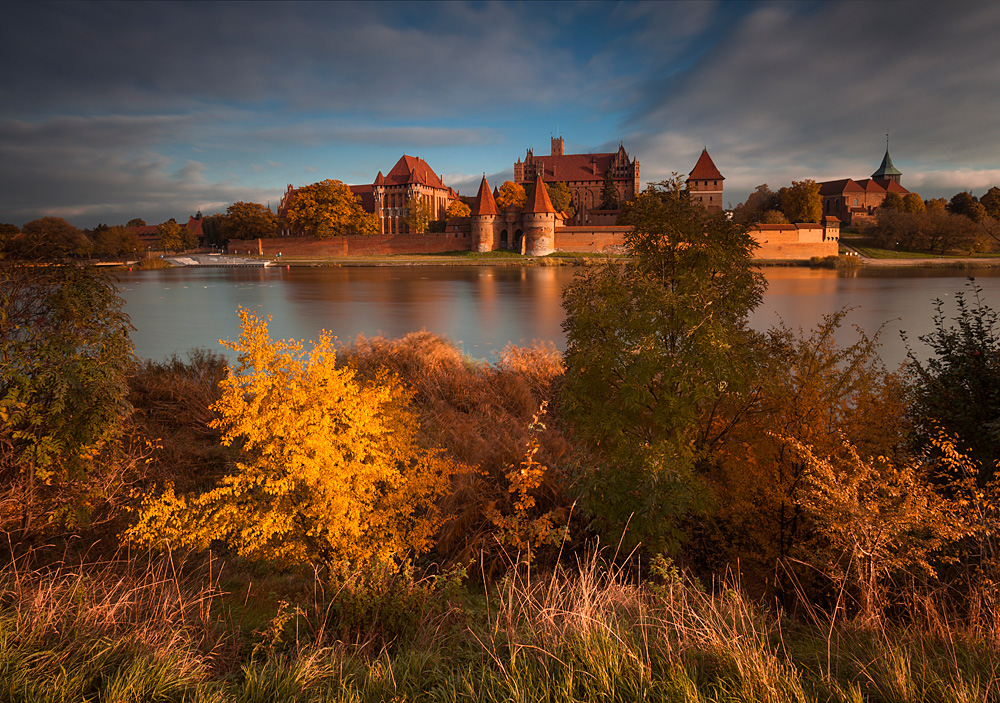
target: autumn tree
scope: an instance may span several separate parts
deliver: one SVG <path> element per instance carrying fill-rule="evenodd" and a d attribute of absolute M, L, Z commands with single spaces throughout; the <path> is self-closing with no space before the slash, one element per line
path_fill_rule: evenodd
<path fill-rule="evenodd" d="M 5 223 L 0 223 L 0 255 L 11 245 L 12 240 L 20 234 L 20 229 L 16 225 Z"/>
<path fill-rule="evenodd" d="M 601 193 L 600 209 L 605 210 L 615 210 L 619 208 L 620 202 L 618 189 L 615 183 L 610 167 L 605 173 Z"/>
<path fill-rule="evenodd" d="M 64 219 L 56 217 L 45 217 L 26 223 L 21 230 L 23 236 L 16 240 L 14 249 L 17 254 L 29 258 L 56 258 L 85 256 L 92 250 L 92 243 L 84 233 Z"/>
<path fill-rule="evenodd" d="M 679 178 L 649 187 L 625 208 L 620 219 L 634 227 L 624 238 L 631 257 L 626 262 L 610 261 L 584 271 L 564 292 L 567 371 L 562 388 L 562 406 L 567 419 L 594 454 L 579 476 L 582 504 L 605 535 L 614 543 L 624 534 L 627 543 L 642 542 L 653 551 L 676 548 L 682 536 L 680 520 L 698 506 L 705 492 L 696 470 L 718 437 L 703 432 L 705 417 L 727 395 L 740 393 L 745 362 L 747 314 L 761 302 L 766 282 L 750 261 L 755 244 L 745 227 L 711 214 L 689 200 Z"/>
<path fill-rule="evenodd" d="M 822 218 L 822 201 L 819 184 L 810 179 L 800 181 L 793 181 L 791 188 L 783 189 L 780 194 L 781 209 L 790 222 L 796 223 L 809 222 L 819 222 Z"/>
<path fill-rule="evenodd" d="M 111 257 L 138 253 L 145 249 L 143 242 L 133 230 L 120 225 L 116 225 L 104 229 L 96 234 L 94 242 L 94 253 L 100 256 L 107 256 Z"/>
<path fill-rule="evenodd" d="M 351 192 L 350 188 L 340 180 L 328 180 L 302 187 L 296 191 L 287 213 L 287 221 L 292 228 L 308 233 L 320 238 L 352 234 L 374 235 L 379 233 L 378 220 L 374 214 L 368 213 L 362 207 L 360 198 Z"/>
<path fill-rule="evenodd" d="M 434 213 L 427 199 L 419 195 L 414 195 L 407 199 L 405 205 L 406 213 L 403 218 L 403 221 L 406 225 L 410 233 L 423 233 L 427 231 L 429 223 L 432 221 Z"/>
<path fill-rule="evenodd" d="M 976 222 L 978 222 L 986 216 L 986 209 L 971 193 L 963 191 L 954 195 L 948 203 L 947 210 L 952 213 L 958 215 L 962 215 Z"/>
<path fill-rule="evenodd" d="M 158 241 L 160 248 L 166 251 L 182 251 L 196 246 L 197 242 L 194 236 L 187 228 L 180 225 L 172 218 L 169 220 L 160 224 L 157 228 Z"/>
<path fill-rule="evenodd" d="M 910 213 L 921 213 L 926 211 L 926 206 L 919 194 L 910 192 L 903 196 L 903 211 Z"/>
<path fill-rule="evenodd" d="M 471 208 L 466 204 L 460 200 L 454 200 L 449 205 L 446 211 L 446 218 L 456 218 L 469 217 L 471 214 Z"/>
<path fill-rule="evenodd" d="M 903 197 L 893 191 L 888 191 L 879 207 L 889 210 L 905 211 L 905 209 Z"/>
<path fill-rule="evenodd" d="M 133 218 L 128 221 L 125 226 L 129 228 L 136 227 L 141 227 L 148 226 L 144 219 L 140 218 Z"/>
<path fill-rule="evenodd" d="M 739 204 L 733 211 L 733 221 L 742 224 L 763 222 L 765 213 L 770 212 L 780 211 L 781 203 L 778 195 L 770 190 L 767 184 L 762 184 L 757 186 L 744 203 Z"/>
<path fill-rule="evenodd" d="M 511 181 L 505 181 L 500 187 L 496 201 L 497 206 L 500 211 L 511 209 L 520 210 L 526 206 L 527 202 L 527 195 L 524 187 Z"/>
<path fill-rule="evenodd" d="M 229 239 L 253 239 L 274 237 L 277 231 L 277 219 L 273 212 L 267 207 L 258 203 L 238 201 L 229 206 L 222 222 L 222 236 Z"/>
<path fill-rule="evenodd" d="M 240 355 L 222 386 L 223 396 L 215 405 L 223 444 L 239 446 L 242 455 L 233 472 L 205 494 L 179 496 L 169 486 L 158 496 L 146 496 L 138 523 L 129 532 L 130 539 L 141 544 L 206 548 L 215 540 L 223 540 L 247 558 L 289 566 L 309 563 L 323 566 L 333 578 L 367 564 L 393 562 L 428 549 L 440 520 L 434 503 L 448 485 L 452 465 L 436 451 L 419 446 L 418 421 L 410 407 L 411 393 L 386 374 L 374 381 L 362 381 L 352 368 L 337 367 L 333 338 L 324 330 L 308 355 L 299 341 L 270 339 L 266 321 L 241 308 L 242 331 L 238 342 L 225 345 Z"/>
<path fill-rule="evenodd" d="M 993 186 L 980 198 L 979 202 L 984 208 L 987 215 L 995 220 L 1000 220 L 1000 187 Z"/>
<path fill-rule="evenodd" d="M 5 508 L 0 514 L 0 530 L 25 533 L 87 519 L 89 501 L 81 492 L 96 453 L 120 432 L 129 410 L 127 378 L 134 370 L 129 318 L 121 310 L 123 302 L 113 281 L 96 268 L 62 264 L 31 268 L 0 260 L 0 490 Z"/>

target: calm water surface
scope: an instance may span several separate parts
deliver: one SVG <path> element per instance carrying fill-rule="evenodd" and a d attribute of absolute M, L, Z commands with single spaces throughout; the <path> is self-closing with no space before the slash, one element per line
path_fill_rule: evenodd
<path fill-rule="evenodd" d="M 239 332 L 237 306 L 272 316 L 271 337 L 313 339 L 325 328 L 346 342 L 359 334 L 398 337 L 423 328 L 449 337 L 466 355 L 489 360 L 508 343 L 525 344 L 537 339 L 550 340 L 563 349 L 561 292 L 579 269 L 568 267 L 547 268 L 432 266 L 418 267 L 215 269 L 182 268 L 121 274 L 120 285 L 134 328 L 133 338 L 138 356 L 157 358 L 199 347 L 223 351 L 219 339 L 235 340 Z M 956 269 L 864 269 L 853 271 L 799 268 L 766 268 L 769 287 L 762 306 L 751 315 L 751 324 L 761 331 L 781 320 L 793 328 L 813 328 L 822 316 L 845 307 L 854 307 L 837 340 L 844 345 L 857 339 L 854 324 L 870 334 L 882 328 L 883 360 L 892 365 L 902 362 L 907 352 L 898 332 L 905 330 L 912 342 L 932 329 L 933 299 L 946 300 L 946 310 L 953 311 L 954 292 L 965 289 L 967 273 Z M 975 271 L 990 306 L 1000 309 L 1000 270 Z"/>

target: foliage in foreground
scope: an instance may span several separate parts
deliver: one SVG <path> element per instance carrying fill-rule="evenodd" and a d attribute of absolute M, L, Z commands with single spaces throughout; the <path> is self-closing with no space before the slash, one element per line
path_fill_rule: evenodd
<path fill-rule="evenodd" d="M 215 540 L 224 539 L 245 557 L 286 566 L 311 563 L 337 574 L 375 562 L 398 560 L 411 550 L 417 554 L 429 548 L 439 523 L 434 502 L 445 490 L 453 466 L 436 451 L 418 445 L 418 426 L 406 392 L 390 376 L 363 383 L 350 368 L 337 367 L 332 338 L 324 331 L 307 358 L 300 342 L 289 340 L 271 341 L 266 322 L 241 309 L 242 330 L 239 342 L 228 345 L 239 354 L 239 362 L 222 383 L 223 396 L 214 406 L 220 417 L 211 424 L 222 430 L 222 444 L 240 443 L 243 457 L 217 487 L 200 495 L 177 496 L 170 485 L 161 495 L 146 497 L 138 523 L 128 532 L 132 541 L 151 546 L 162 542 L 205 550 Z"/>

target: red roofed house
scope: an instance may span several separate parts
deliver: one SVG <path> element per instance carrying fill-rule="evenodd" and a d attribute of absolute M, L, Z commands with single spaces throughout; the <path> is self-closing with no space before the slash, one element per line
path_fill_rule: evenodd
<path fill-rule="evenodd" d="M 551 138 L 550 156 L 535 156 L 532 150 L 528 148 L 524 162 L 518 159 L 514 166 L 514 181 L 522 185 L 533 184 L 539 176 L 545 183 L 562 182 L 568 187 L 572 195 L 576 213 L 571 220 L 571 224 L 589 224 L 591 220 L 589 212 L 599 208 L 605 175 L 609 170 L 618 189 L 620 202 L 631 200 L 640 192 L 640 166 L 638 158 L 631 160 L 622 145 L 616 153 L 564 154 L 564 141 L 562 137 Z"/>
<path fill-rule="evenodd" d="M 701 203 L 711 214 L 720 214 L 723 209 L 723 185 L 724 177 L 716 166 L 705 148 L 701 154 L 694 168 L 690 173 L 686 182 L 691 201 Z"/>
<path fill-rule="evenodd" d="M 901 173 L 892 163 L 887 146 L 885 154 L 879 169 L 869 178 L 857 181 L 850 178 L 820 183 L 820 195 L 823 201 L 823 215 L 836 217 L 847 226 L 853 226 L 867 218 L 872 216 L 876 208 L 880 206 L 888 192 L 895 192 L 902 196 L 910 192 L 900 184 Z"/>

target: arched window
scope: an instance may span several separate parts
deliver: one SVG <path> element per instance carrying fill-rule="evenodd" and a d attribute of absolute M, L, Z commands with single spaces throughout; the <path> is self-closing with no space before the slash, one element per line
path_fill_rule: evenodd
<path fill-rule="evenodd" d="M 857 197 L 856 196 L 853 200 L 853 206 L 857 207 L 859 205 L 859 201 Z"/>

